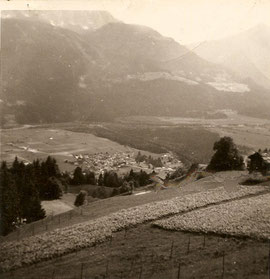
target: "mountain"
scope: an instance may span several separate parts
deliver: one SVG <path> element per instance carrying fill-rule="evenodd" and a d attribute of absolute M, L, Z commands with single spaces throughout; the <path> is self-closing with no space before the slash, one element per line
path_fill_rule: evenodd
<path fill-rule="evenodd" d="M 116 117 L 130 115 L 188 116 L 193 115 L 198 116 L 221 109 L 233 109 L 245 114 L 265 117 L 269 117 L 270 99 L 268 92 L 251 81 L 239 79 L 231 72 L 220 66 L 206 61 L 172 39 L 163 36 L 151 28 L 119 22 L 110 22 L 93 31 L 78 32 L 48 23 L 44 20 L 18 16 L 2 18 L 1 32 L 2 38 L 1 58 L 2 70 L 2 86 L 1 99 L 5 114 L 13 114 L 18 122 L 22 123 L 39 122 L 53 122 L 79 120 L 110 120 Z"/>
<path fill-rule="evenodd" d="M 208 41 L 201 44 L 193 51 L 203 58 L 214 63 L 220 64 L 234 72 L 241 78 L 251 78 L 257 83 L 269 89 L 270 89 L 270 36 L 270 27 L 264 24 L 260 24 L 248 30 L 236 35 L 223 39 L 215 41 Z"/>
<path fill-rule="evenodd" d="M 14 10 L 10 11 L 6 10 L 1 12 L 1 17 L 5 19 L 5 18 L 26 19 L 34 21 L 41 21 L 50 25 L 60 27 L 71 30 L 78 33 L 82 33 L 95 30 L 111 22 L 117 22 L 118 20 L 114 18 L 111 14 L 106 11 L 98 11 L 94 10 L 90 11 L 84 10 L 64 10 L 60 11 L 50 10 Z"/>
<path fill-rule="evenodd" d="M 63 121 L 71 119 L 77 105 L 76 100 L 80 78 L 86 71 L 92 69 L 93 74 L 98 68 L 92 62 L 98 59 L 98 54 L 92 49 L 85 45 L 78 34 L 71 31 L 60 28 L 38 21 L 8 18 L 10 19 L 2 19 L 1 30 L 2 40 L 1 53 L 2 75 L 2 98 L 11 111 L 13 108 L 16 112 L 17 118 L 27 122 L 31 120 L 48 122 L 55 121 Z"/>

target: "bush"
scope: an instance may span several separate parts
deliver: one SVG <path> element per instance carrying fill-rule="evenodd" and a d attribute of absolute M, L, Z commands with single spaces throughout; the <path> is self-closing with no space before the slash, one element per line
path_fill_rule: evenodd
<path fill-rule="evenodd" d="M 83 205 L 85 202 L 87 196 L 87 192 L 83 190 L 81 190 L 78 195 L 77 195 L 75 200 L 74 205 L 78 207 L 79 206 Z"/>

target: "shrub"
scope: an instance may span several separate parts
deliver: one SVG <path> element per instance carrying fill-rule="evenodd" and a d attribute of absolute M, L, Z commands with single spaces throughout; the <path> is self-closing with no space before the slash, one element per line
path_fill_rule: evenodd
<path fill-rule="evenodd" d="M 85 202 L 87 196 L 87 192 L 83 190 L 81 190 L 78 195 L 77 195 L 75 200 L 74 205 L 78 207 L 79 206 L 83 205 Z"/>

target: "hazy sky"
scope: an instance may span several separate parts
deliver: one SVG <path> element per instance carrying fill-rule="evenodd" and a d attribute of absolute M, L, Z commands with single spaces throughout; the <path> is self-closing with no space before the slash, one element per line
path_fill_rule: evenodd
<path fill-rule="evenodd" d="M 13 1 L 6 1 L 0 0 L 1 9 L 16 9 L 15 6 L 20 9 L 76 9 L 80 10 L 85 9 L 93 9 L 106 10 L 119 19 L 127 23 L 133 23 L 145 25 L 153 28 L 166 36 L 172 37 L 183 44 L 187 44 L 207 40 L 212 40 L 227 36 L 240 32 L 260 23 L 264 23 L 270 26 L 270 0 L 105 0 L 71 1 L 54 0 L 42 1 L 23 0 Z M 26 7 L 26 2 L 30 5 Z"/>

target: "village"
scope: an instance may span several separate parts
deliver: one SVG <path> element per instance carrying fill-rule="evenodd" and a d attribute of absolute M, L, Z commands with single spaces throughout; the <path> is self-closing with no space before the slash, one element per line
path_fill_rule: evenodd
<path fill-rule="evenodd" d="M 168 173 L 172 173 L 178 168 L 183 166 L 182 162 L 176 158 L 172 153 L 161 154 L 161 157 L 153 158 L 149 155 L 148 157 L 140 153 L 141 152 L 136 153 L 131 151 L 132 152 L 118 152 L 111 154 L 107 152 L 102 152 L 91 154 L 73 154 L 73 160 L 64 160 L 65 163 L 70 164 L 81 167 L 84 171 L 87 170 L 95 172 L 96 175 L 102 174 L 107 171 L 113 171 L 120 175 L 125 174 L 131 170 L 138 171 L 142 170 L 148 173 L 154 172 L 165 178 Z M 151 159 L 154 162 L 158 162 L 160 164 L 150 163 Z M 139 155 L 142 159 L 138 160 Z"/>

